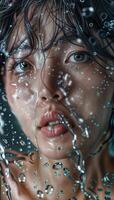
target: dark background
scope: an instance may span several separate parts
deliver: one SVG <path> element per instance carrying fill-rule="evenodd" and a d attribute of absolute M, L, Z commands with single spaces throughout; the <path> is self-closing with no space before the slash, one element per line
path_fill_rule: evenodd
<path fill-rule="evenodd" d="M 0 142 L 4 147 L 5 145 L 6 149 L 11 149 L 9 148 L 19 151 L 29 152 L 33 150 L 33 146 L 30 141 L 31 140 L 27 139 L 20 127 L 15 117 L 11 111 L 8 104 L 4 89 L 4 86 L 1 80 L 0 81 L 0 116 L 4 123 L 3 132 L 4 133 L 0 132 Z"/>

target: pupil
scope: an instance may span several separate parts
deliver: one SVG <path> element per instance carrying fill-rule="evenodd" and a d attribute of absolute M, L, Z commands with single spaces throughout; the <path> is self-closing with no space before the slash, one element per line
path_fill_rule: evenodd
<path fill-rule="evenodd" d="M 78 60 L 82 60 L 83 59 L 83 55 L 75 55 L 75 59 Z"/>

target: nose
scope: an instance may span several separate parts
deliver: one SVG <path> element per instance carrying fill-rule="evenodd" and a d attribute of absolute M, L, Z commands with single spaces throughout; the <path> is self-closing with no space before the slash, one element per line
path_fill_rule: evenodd
<path fill-rule="evenodd" d="M 58 79 L 61 68 L 61 63 L 57 61 L 60 60 L 56 54 L 55 56 L 53 50 L 50 50 L 48 54 L 48 57 L 46 58 L 44 67 L 42 71 L 41 70 L 40 79 L 40 90 L 39 95 L 40 99 L 42 102 L 46 102 L 52 100 L 57 101 L 61 101 L 63 99 L 64 95 L 58 84 Z"/>
<path fill-rule="evenodd" d="M 42 89 L 39 93 L 39 97 L 42 102 L 55 101 L 61 101 L 63 99 L 63 95 L 61 91 L 59 90 L 54 91 L 50 91 L 49 89 L 45 87 L 45 88 Z"/>

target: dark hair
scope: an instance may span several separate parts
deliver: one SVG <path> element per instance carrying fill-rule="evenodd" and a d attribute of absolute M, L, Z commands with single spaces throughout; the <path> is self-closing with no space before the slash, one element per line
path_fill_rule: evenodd
<path fill-rule="evenodd" d="M 24 20 L 24 24 L 25 28 L 28 38 L 32 50 L 36 49 L 36 40 L 39 41 L 39 39 L 34 30 L 31 24 L 31 20 L 29 18 L 29 11 L 31 6 L 34 6 L 34 12 L 38 11 L 38 28 L 40 31 L 41 16 L 42 10 L 46 11 L 52 18 L 56 26 L 56 28 L 52 38 L 45 47 L 42 47 L 44 51 L 52 46 L 60 30 L 61 30 L 68 41 L 72 42 L 69 36 L 74 35 L 77 37 L 81 38 L 84 43 L 88 49 L 90 54 L 95 61 L 98 62 L 97 60 L 101 59 L 103 64 L 99 64 L 107 70 L 114 71 L 113 63 L 114 59 L 114 44 L 113 46 L 114 38 L 114 0 L 99 0 L 101 1 L 95 0 L 20 0 L 0 0 L 0 40 L 1 50 L 2 52 L 4 42 L 7 44 L 11 34 L 17 22 L 14 20 L 14 16 L 17 17 L 21 14 L 22 16 L 22 20 Z M 106 60 L 111 61 L 108 63 Z M 104 58 L 106 59 L 104 63 Z"/>

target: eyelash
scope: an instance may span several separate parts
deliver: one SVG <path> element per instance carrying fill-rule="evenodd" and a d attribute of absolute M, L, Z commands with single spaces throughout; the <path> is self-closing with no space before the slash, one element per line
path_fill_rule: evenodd
<path fill-rule="evenodd" d="M 86 51 L 80 51 L 78 52 L 74 52 L 70 54 L 66 60 L 67 63 L 81 64 L 87 63 L 91 61 L 92 59 L 90 54 Z M 77 56 L 77 59 L 79 59 L 79 61 L 76 61 L 76 58 L 73 56 Z M 83 56 L 83 58 L 79 57 L 82 56 Z M 84 57 L 85 55 L 85 59 Z"/>
<path fill-rule="evenodd" d="M 91 61 L 92 61 L 91 55 L 86 51 L 77 51 L 79 52 L 74 52 L 69 55 L 66 60 L 66 63 L 83 64 L 85 64 Z M 29 71 L 34 68 L 33 67 L 28 61 L 21 61 L 19 62 L 15 62 L 15 63 L 12 68 L 13 68 L 13 72 L 14 70 L 15 75 L 19 75 L 21 76 L 25 74 L 25 72 Z M 25 65 L 23 64 L 27 65 L 27 70 L 26 67 L 22 67 L 24 68 L 22 70 L 20 66 L 20 69 L 17 68 L 21 65 Z M 79 61 L 76 61 L 76 59 L 79 59 Z M 29 69 L 28 67 L 29 65 Z"/>
<path fill-rule="evenodd" d="M 22 62 L 15 62 L 15 63 L 12 68 L 13 68 L 13 70 L 15 74 L 16 75 L 20 75 L 20 76 L 25 74 L 25 70 L 26 72 L 32 70 L 33 68 L 33 67 L 29 62 L 25 61 L 20 61 Z M 22 66 L 20 65 L 27 65 L 27 70 L 26 67 L 23 67 L 23 69 L 21 68 Z M 17 68 L 20 67 L 20 69 Z M 29 69 L 28 67 L 29 65 Z M 21 72 L 21 70 L 22 70 L 22 71 Z"/>

